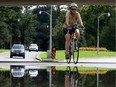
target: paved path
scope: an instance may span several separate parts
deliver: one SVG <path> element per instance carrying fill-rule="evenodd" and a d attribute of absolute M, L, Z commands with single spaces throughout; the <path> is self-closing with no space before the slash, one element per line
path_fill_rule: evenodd
<path fill-rule="evenodd" d="M 5 66 L 14 65 L 24 65 L 30 67 L 34 67 L 38 68 L 36 67 L 47 66 L 76 66 L 87 67 L 91 67 L 106 68 L 116 68 L 116 61 L 112 61 L 116 59 L 115 57 L 111 57 L 111 59 L 106 58 L 92 59 L 93 60 L 89 59 L 80 59 L 78 63 L 76 64 L 75 65 L 72 61 L 70 64 L 65 63 L 67 62 L 62 61 L 58 62 L 59 61 L 55 62 L 49 62 L 51 61 L 47 62 L 33 61 L 2 61 L 4 62 L 0 61 L 0 65 L 1 64 Z"/>
<path fill-rule="evenodd" d="M 83 58 L 79 59 L 79 62 L 105 62 L 103 63 L 108 62 L 116 63 L 116 56 L 111 56 L 109 57 L 100 57 L 96 58 L 98 57 L 94 58 Z"/>

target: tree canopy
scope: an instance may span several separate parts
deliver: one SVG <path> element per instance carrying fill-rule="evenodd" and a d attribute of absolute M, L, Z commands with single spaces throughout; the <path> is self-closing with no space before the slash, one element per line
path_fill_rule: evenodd
<path fill-rule="evenodd" d="M 50 6 L 38 6 L 34 9 L 33 10 L 29 9 L 32 7 L 28 6 L 18 7 L 14 7 L 0 6 L 0 30 L 1 34 L 0 41 L 0 48 L 10 48 L 13 43 L 21 43 L 28 47 L 30 43 L 37 43 L 39 46 L 40 50 L 47 50 L 49 49 L 50 27 L 50 20 L 49 15 L 45 14 L 46 13 L 39 14 L 39 11 L 45 11 L 49 13 L 50 13 Z M 115 28 L 116 21 L 116 17 L 115 19 L 116 14 L 115 13 L 116 9 L 115 6 L 106 6 L 108 5 L 100 6 L 102 5 L 95 6 L 83 5 L 77 10 L 80 12 L 85 28 L 84 32 L 81 36 L 80 41 L 79 39 L 80 46 L 92 46 L 96 47 L 97 43 L 97 36 L 98 20 L 98 16 L 99 16 L 104 13 L 110 13 L 110 17 L 106 16 L 108 15 L 103 15 L 100 19 L 99 30 L 100 28 L 100 47 L 104 47 L 108 49 L 108 50 L 112 50 L 115 51 L 116 49 L 115 43 L 116 41 L 115 36 L 116 26 Z M 63 33 L 63 29 L 62 27 L 65 21 L 65 16 L 66 10 L 62 10 L 64 9 L 59 7 L 61 6 L 53 6 L 53 15 L 52 19 L 53 25 L 53 43 L 57 48 L 58 49 L 64 49 L 64 45 L 65 39 Z"/>

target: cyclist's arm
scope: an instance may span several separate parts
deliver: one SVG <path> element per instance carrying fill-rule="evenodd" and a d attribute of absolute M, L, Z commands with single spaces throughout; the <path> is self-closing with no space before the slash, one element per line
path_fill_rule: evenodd
<path fill-rule="evenodd" d="M 67 12 L 66 15 L 65 22 L 67 27 L 70 26 L 69 23 L 69 12 Z"/>
<path fill-rule="evenodd" d="M 81 26 L 84 26 L 80 15 L 78 12 L 78 19 L 77 20 Z"/>

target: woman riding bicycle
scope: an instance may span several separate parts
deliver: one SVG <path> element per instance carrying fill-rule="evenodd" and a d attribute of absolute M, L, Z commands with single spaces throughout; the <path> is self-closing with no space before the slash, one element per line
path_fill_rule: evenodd
<path fill-rule="evenodd" d="M 66 14 L 65 23 L 64 33 L 65 37 L 65 45 L 66 55 L 65 55 L 67 60 L 68 58 L 69 60 L 70 55 L 69 54 L 70 40 L 70 39 L 72 32 L 71 30 L 68 31 L 67 27 L 68 29 L 68 27 L 78 23 L 81 24 L 79 25 L 83 27 L 83 23 L 81 19 L 81 17 L 79 13 L 78 11 L 77 13 L 77 9 L 78 7 L 76 3 L 71 3 L 69 7 L 69 9 Z M 80 33 L 78 29 L 75 29 L 74 33 L 75 32 L 76 43 L 78 39 L 79 39 L 80 35 Z M 76 45 L 76 47 L 77 47 L 77 46 Z"/>

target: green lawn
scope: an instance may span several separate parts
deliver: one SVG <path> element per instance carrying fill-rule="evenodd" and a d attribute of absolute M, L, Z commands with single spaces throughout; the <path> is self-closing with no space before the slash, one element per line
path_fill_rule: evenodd
<path fill-rule="evenodd" d="M 88 58 L 99 57 L 112 56 L 116 56 L 116 53 L 111 51 L 100 51 L 98 56 L 96 52 L 96 51 L 80 51 L 79 58 Z M 60 60 L 64 60 L 65 58 L 65 51 L 63 50 L 57 50 L 56 53 L 56 59 Z M 39 58 L 47 58 L 47 51 L 46 53 L 41 54 L 40 53 Z"/>
<path fill-rule="evenodd" d="M 100 51 L 98 56 L 96 52 L 96 51 L 80 51 L 80 55 L 79 58 L 91 58 L 96 57 L 100 58 L 98 57 L 112 56 L 116 56 L 116 53 L 115 52 L 107 51 Z M 65 58 L 65 51 L 63 50 L 57 50 L 56 53 L 56 59 L 59 60 L 64 60 Z M 96 71 L 96 67 L 78 67 L 78 70 L 81 71 Z M 56 70 L 61 71 L 65 71 L 66 70 L 66 66 L 56 66 Z M 39 58 L 47 58 L 47 51 L 46 53 L 41 54 L 40 53 Z M 110 71 L 108 70 L 113 70 L 115 69 L 103 68 L 99 68 L 99 70 L 103 70 Z M 71 66 L 71 70 L 73 70 L 73 66 Z"/>
<path fill-rule="evenodd" d="M 0 53 L 4 52 L 8 52 L 10 50 L 6 49 L 0 49 Z"/>

